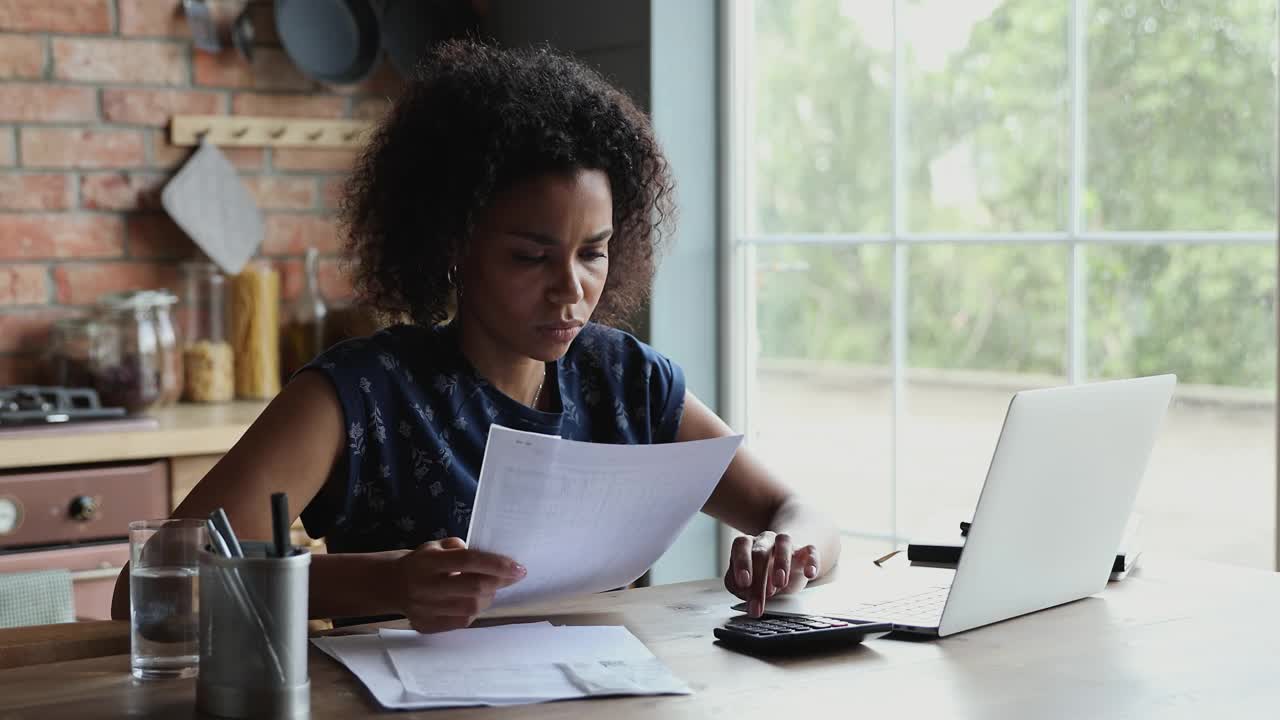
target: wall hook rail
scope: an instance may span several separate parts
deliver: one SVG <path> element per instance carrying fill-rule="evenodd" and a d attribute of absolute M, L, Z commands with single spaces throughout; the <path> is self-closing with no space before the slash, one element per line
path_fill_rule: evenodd
<path fill-rule="evenodd" d="M 330 149 L 357 149 L 363 145 L 374 124 L 361 120 L 333 120 L 267 117 L 204 115 L 176 115 L 171 118 L 169 133 L 170 143 L 176 146 L 195 146 L 203 140 L 220 146 L 239 147 L 307 147 Z"/>

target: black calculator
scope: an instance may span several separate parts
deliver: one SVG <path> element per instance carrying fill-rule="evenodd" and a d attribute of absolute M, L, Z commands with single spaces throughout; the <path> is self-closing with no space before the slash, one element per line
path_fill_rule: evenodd
<path fill-rule="evenodd" d="M 870 622 L 859 623 L 819 616 L 776 615 L 767 613 L 757 619 L 745 614 L 733 618 L 722 626 L 714 629 L 713 634 L 723 644 L 732 648 L 761 654 L 774 652 L 801 653 L 857 644 L 868 634 L 889 632 L 892 626 L 888 623 Z"/>

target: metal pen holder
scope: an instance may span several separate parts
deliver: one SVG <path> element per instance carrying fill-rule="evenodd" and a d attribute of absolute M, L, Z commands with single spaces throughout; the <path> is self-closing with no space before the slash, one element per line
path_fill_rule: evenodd
<path fill-rule="evenodd" d="M 246 542 L 242 544 L 245 558 L 229 558 L 205 550 L 200 553 L 200 659 L 196 703 L 198 711 L 210 715 L 232 718 L 302 719 L 310 716 L 310 688 L 307 658 L 308 589 L 310 557 L 308 550 L 295 548 L 289 557 L 272 557 L 269 543 Z"/>

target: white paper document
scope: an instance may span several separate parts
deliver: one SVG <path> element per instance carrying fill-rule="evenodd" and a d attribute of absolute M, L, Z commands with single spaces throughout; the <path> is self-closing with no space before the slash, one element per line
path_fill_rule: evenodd
<path fill-rule="evenodd" d="M 497 592 L 494 607 L 615 589 L 635 581 L 660 558 L 711 495 L 741 442 L 742 435 L 707 440 L 651 445 L 615 445 L 574 441 L 492 425 L 489 434 L 467 538 L 468 548 L 507 555 L 528 568 L 526 578 Z"/>
<path fill-rule="evenodd" d="M 339 636 L 312 640 L 320 649 L 348 667 L 362 681 L 381 705 L 391 709 L 419 709 L 473 705 L 513 705 L 606 695 L 690 694 L 690 689 L 623 626 L 553 626 L 546 622 L 470 629 L 425 635 L 409 630 L 383 630 L 377 635 Z"/>

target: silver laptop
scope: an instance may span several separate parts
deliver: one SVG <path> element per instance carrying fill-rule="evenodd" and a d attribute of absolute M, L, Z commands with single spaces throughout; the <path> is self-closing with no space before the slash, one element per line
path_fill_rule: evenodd
<path fill-rule="evenodd" d="M 876 581 L 825 584 L 767 601 L 766 612 L 775 614 L 822 615 L 849 620 L 890 623 L 895 630 L 941 637 L 1084 598 L 1104 589 L 1150 455 L 1177 380 L 1174 374 L 1018 392 L 1011 400 L 957 569 L 953 570 L 904 566 L 875 573 Z"/>

